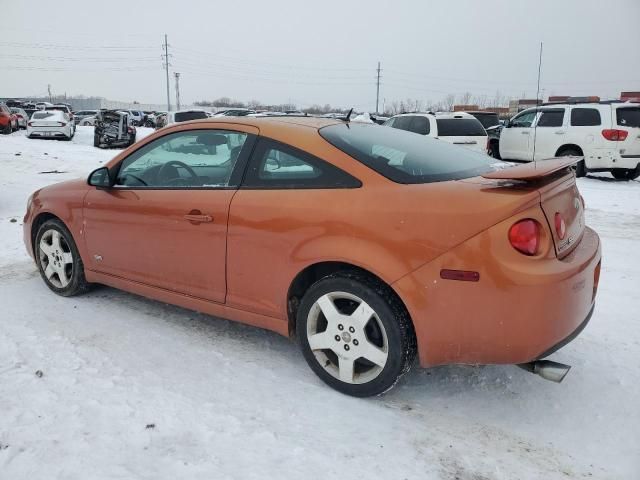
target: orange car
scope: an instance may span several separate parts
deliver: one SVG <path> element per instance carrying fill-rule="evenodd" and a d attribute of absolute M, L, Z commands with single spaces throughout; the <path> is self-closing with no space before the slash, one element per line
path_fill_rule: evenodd
<path fill-rule="evenodd" d="M 402 130 L 337 120 L 298 117 L 240 118 L 221 117 L 178 124 L 161 130 L 128 148 L 84 180 L 64 182 L 41 189 L 30 197 L 24 222 L 24 240 L 48 287 L 63 297 L 83 292 L 93 283 L 105 284 L 154 299 L 298 337 L 307 362 L 321 379 L 341 392 L 364 397 L 386 391 L 410 368 L 417 353 L 421 367 L 445 364 L 519 364 L 551 378 L 553 365 L 538 361 L 576 336 L 591 316 L 598 282 L 601 251 L 598 235 L 584 224 L 584 207 L 570 165 L 578 159 L 553 160 L 512 167 L 486 156 Z"/>

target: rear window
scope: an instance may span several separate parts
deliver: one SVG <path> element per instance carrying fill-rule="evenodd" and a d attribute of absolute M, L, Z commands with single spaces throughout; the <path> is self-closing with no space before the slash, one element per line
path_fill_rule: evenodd
<path fill-rule="evenodd" d="M 573 108 L 571 111 L 571 126 L 597 126 L 601 125 L 601 120 L 600 113 L 597 109 L 589 108 Z"/>
<path fill-rule="evenodd" d="M 438 130 L 438 136 L 486 136 L 486 132 L 480 122 L 474 118 L 463 118 L 459 119 L 436 119 Z"/>
<path fill-rule="evenodd" d="M 617 124 L 621 126 L 632 127 L 640 127 L 640 107 L 626 107 L 624 108 L 618 108 L 616 114 L 617 120 Z"/>
<path fill-rule="evenodd" d="M 179 112 L 175 114 L 175 122 L 182 122 L 191 120 L 202 119 L 208 118 L 205 112 L 199 111 L 193 111 L 189 112 Z"/>
<path fill-rule="evenodd" d="M 351 124 L 331 125 L 320 129 L 319 133 L 328 142 L 370 168 L 397 183 L 414 184 L 444 181 L 473 177 L 494 170 L 495 160 L 484 155 L 440 141 L 428 136 L 418 135 L 402 130 L 371 124 Z"/>
<path fill-rule="evenodd" d="M 500 125 L 499 118 L 497 114 L 471 113 L 482 125 L 485 129 L 491 127 Z"/>
<path fill-rule="evenodd" d="M 39 112 L 35 112 L 32 117 L 34 119 L 43 119 L 55 116 L 55 114 L 50 112 L 42 111 L 37 111 Z"/>

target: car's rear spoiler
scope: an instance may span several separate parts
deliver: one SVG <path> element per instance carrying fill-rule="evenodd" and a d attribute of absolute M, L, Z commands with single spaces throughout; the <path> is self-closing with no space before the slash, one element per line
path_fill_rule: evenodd
<path fill-rule="evenodd" d="M 583 159 L 583 157 L 578 157 L 573 156 L 537 161 L 519 165 L 514 167 L 501 169 L 481 175 L 485 179 L 498 179 L 505 180 L 510 179 L 515 180 L 534 181 L 550 175 L 561 170 L 571 166 Z"/>

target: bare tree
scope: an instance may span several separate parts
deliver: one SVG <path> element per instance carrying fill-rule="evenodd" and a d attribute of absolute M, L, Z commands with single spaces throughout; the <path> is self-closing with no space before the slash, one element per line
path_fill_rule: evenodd
<path fill-rule="evenodd" d="M 444 108 L 445 106 L 446 111 L 452 111 L 455 104 L 455 95 L 453 94 L 449 94 L 444 98 L 443 103 Z"/>

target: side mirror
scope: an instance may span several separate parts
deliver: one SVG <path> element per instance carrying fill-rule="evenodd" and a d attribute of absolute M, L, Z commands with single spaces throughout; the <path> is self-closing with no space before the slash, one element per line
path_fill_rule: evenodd
<path fill-rule="evenodd" d="M 507 120 L 505 120 L 503 127 L 505 128 L 509 128 L 511 127 L 511 123 L 509 119 Z"/>
<path fill-rule="evenodd" d="M 112 184 L 109 169 L 106 167 L 101 167 L 91 172 L 88 178 L 88 184 L 95 187 L 104 189 L 112 187 Z"/>

